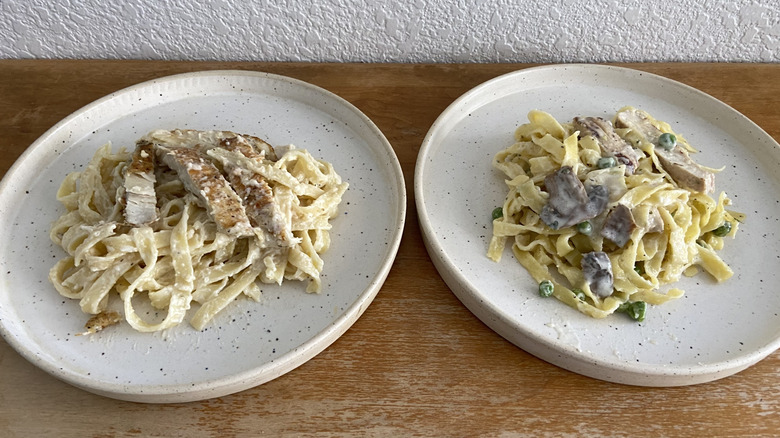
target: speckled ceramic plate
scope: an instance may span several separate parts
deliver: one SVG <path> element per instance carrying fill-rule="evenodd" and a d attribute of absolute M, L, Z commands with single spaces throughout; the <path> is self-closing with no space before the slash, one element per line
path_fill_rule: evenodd
<path fill-rule="evenodd" d="M 242 71 L 212 71 L 166 77 L 121 90 L 84 107 L 49 130 L 31 146 L 5 176 L 0 186 L 0 330 L 8 343 L 30 361 L 56 377 L 87 390 L 110 397 L 143 402 L 179 402 L 210 398 L 250 388 L 275 378 L 306 362 L 331 344 L 352 325 L 372 301 L 385 280 L 399 245 L 405 219 L 406 197 L 402 171 L 393 150 L 379 129 L 359 110 L 338 96 L 305 82 L 270 74 Z M 305 283 L 293 282 L 264 287 L 261 302 L 240 299 L 221 312 L 202 333 L 187 324 L 156 334 L 136 333 L 125 323 L 91 336 L 77 336 L 85 321 L 76 301 L 60 297 L 47 280 L 48 269 L 65 253 L 48 241 L 49 225 L 64 210 L 55 199 L 56 190 L 67 173 L 84 167 L 98 147 L 110 141 L 115 145 L 133 147 L 136 139 L 156 128 L 224 129 L 256 135 L 274 144 L 293 144 L 329 161 L 349 185 L 338 216 L 332 220 L 332 246 L 324 256 L 322 294 L 305 294 Z"/>
<path fill-rule="evenodd" d="M 780 344 L 780 296 L 777 292 L 780 258 L 775 248 L 780 228 L 780 150 L 776 142 L 755 124 L 725 104 L 691 87 L 661 77 L 629 69 L 594 65 L 563 65 L 526 69 L 495 78 L 466 93 L 445 110 L 431 128 L 420 150 L 415 175 L 415 194 L 420 223 L 427 248 L 439 272 L 458 298 L 484 323 L 521 348 L 553 364 L 598 379 L 634 385 L 670 386 L 694 384 L 722 378 L 743 370 L 776 350 Z M 485 256 L 492 231 L 490 212 L 502 203 L 506 190 L 502 175 L 490 166 L 495 153 L 513 143 L 514 128 L 527 121 L 527 113 L 533 109 L 545 110 L 561 121 L 581 115 L 610 117 L 625 104 L 638 107 L 667 122 L 701 151 L 696 160 L 705 165 L 726 168 L 716 179 L 716 191 L 726 190 L 734 202 L 733 208 L 749 215 L 735 241 L 728 241 L 722 255 L 737 274 L 726 283 L 717 284 L 704 273 L 678 284 L 687 294 L 679 300 L 650 308 L 646 320 L 639 324 L 620 314 L 601 320 L 592 319 L 554 299 L 539 298 L 536 284 L 507 248 L 501 263 L 494 263 Z"/>

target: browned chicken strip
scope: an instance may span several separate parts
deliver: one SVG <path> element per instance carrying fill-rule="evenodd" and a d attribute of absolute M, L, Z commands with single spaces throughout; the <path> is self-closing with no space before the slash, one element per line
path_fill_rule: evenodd
<path fill-rule="evenodd" d="M 293 238 L 290 227 L 286 225 L 284 218 L 274 197 L 272 188 L 263 176 L 229 161 L 225 160 L 223 164 L 230 183 L 238 195 L 242 198 L 246 212 L 252 226 L 262 228 L 269 232 L 283 247 L 293 244 Z M 220 147 L 226 150 L 240 154 L 249 159 L 263 159 L 263 154 L 259 153 L 243 136 L 238 136 L 220 140 Z"/>
<path fill-rule="evenodd" d="M 633 147 L 618 135 L 614 130 L 612 125 L 609 121 L 599 117 L 575 117 L 573 120 L 574 129 L 580 131 L 580 136 L 590 135 L 596 140 L 604 154 L 609 157 L 613 157 L 621 164 L 625 164 L 625 175 L 632 175 L 637 166 L 639 157 Z"/>
<path fill-rule="evenodd" d="M 124 188 L 125 192 L 125 206 L 124 213 L 126 222 L 132 225 L 139 226 L 148 224 L 157 220 L 158 214 L 156 206 L 156 198 L 155 185 L 156 179 L 154 171 L 155 165 L 154 144 L 141 139 L 137 144 L 130 163 L 125 170 Z"/>
<path fill-rule="evenodd" d="M 235 237 L 243 237 L 253 235 L 253 230 L 240 198 L 220 172 L 209 159 L 205 157 L 196 149 L 184 147 L 169 147 L 157 144 L 156 150 L 162 161 L 177 173 L 187 189 L 201 200 L 216 223 L 219 230 Z"/>
<path fill-rule="evenodd" d="M 188 129 L 177 129 L 173 130 L 159 130 L 153 131 L 146 136 L 153 142 L 184 147 L 196 148 L 203 152 L 215 147 L 218 147 L 221 140 L 228 138 L 240 137 L 246 141 L 243 143 L 248 145 L 252 148 L 255 155 L 259 155 L 271 161 L 277 161 L 277 155 L 275 149 L 269 144 L 260 138 L 248 135 L 239 134 L 229 131 L 203 131 Z"/>
<path fill-rule="evenodd" d="M 659 138 L 663 133 L 648 120 L 648 115 L 643 111 L 632 108 L 618 112 L 615 126 L 629 128 L 640 134 L 649 142 L 656 145 L 655 152 L 661 166 L 678 186 L 697 192 L 710 193 L 714 188 L 714 173 L 704 168 L 692 160 L 684 149 L 679 146 L 674 146 L 670 151 L 659 146 Z"/>
<path fill-rule="evenodd" d="M 85 324 L 86 331 L 76 335 L 86 335 L 96 333 L 110 326 L 117 324 L 121 321 L 121 317 L 116 311 L 103 311 L 91 317 Z"/>
<path fill-rule="evenodd" d="M 244 134 L 240 135 L 251 145 L 254 150 L 256 154 L 263 154 L 265 158 L 271 161 L 277 161 L 278 159 L 277 155 L 273 146 L 272 146 L 263 140 L 257 137 Z M 244 154 L 248 157 L 250 156 Z"/>

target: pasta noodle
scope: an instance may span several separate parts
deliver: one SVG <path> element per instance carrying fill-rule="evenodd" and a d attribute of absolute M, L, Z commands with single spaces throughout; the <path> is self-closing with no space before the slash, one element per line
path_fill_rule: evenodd
<path fill-rule="evenodd" d="M 603 318 L 636 302 L 658 305 L 680 297 L 685 292 L 676 288 L 663 289 L 686 276 L 695 275 L 700 267 L 720 283 L 734 274 L 717 252 L 723 248 L 725 237 L 734 237 L 745 215 L 727 209 L 731 202 L 724 192 L 715 198 L 707 195 L 715 171 L 693 163 L 689 155 L 695 150 L 681 137 L 673 133 L 669 125 L 631 107 L 624 107 L 609 121 L 597 118 L 576 118 L 570 123 L 561 123 L 545 112 L 534 110 L 528 116 L 529 122 L 517 128 L 514 144 L 496 154 L 492 165 L 505 174 L 508 191 L 503 204 L 494 214 L 493 231 L 487 255 L 498 263 L 508 242 L 516 258 L 537 282 L 551 282 L 551 296 L 592 317 Z M 682 174 L 665 160 L 677 159 L 676 165 L 689 173 Z M 576 198 L 570 191 L 576 191 L 586 197 Z M 570 219 L 561 211 L 572 211 Z M 706 189 L 697 191 L 697 183 Z"/>
<path fill-rule="evenodd" d="M 113 301 L 121 302 L 123 317 L 134 329 L 143 332 L 160 331 L 180 324 L 194 307 L 189 323 L 199 331 L 241 295 L 259 301 L 262 283 L 281 284 L 284 279 L 308 282 L 306 292 L 320 292 L 323 261 L 320 255 L 330 247 L 329 220 L 335 217 L 347 185 L 328 162 L 316 159 L 307 151 L 293 147 L 273 148 L 256 138 L 223 131 L 153 131 L 138 142 L 135 154 L 122 149 L 112 153 L 110 143 L 98 149 L 84 170 L 68 174 L 56 195 L 66 210 L 52 225 L 50 238 L 68 254 L 51 268 L 49 279 L 63 297 L 79 300 L 83 313 L 99 316 L 111 311 Z M 163 311 L 165 316 L 149 321 L 137 309 L 140 305 Z M 104 328 L 88 324 L 88 334 Z"/>

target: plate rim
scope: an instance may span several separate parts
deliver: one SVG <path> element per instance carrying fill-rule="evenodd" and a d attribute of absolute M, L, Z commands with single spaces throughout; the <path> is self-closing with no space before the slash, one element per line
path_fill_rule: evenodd
<path fill-rule="evenodd" d="M 765 343 L 761 347 L 739 357 L 706 364 L 693 368 L 689 366 L 670 364 L 669 366 L 612 362 L 596 357 L 588 357 L 576 348 L 557 339 L 549 339 L 532 330 L 527 330 L 507 316 L 506 312 L 487 300 L 479 299 L 481 294 L 461 272 L 439 243 L 426 206 L 423 185 L 427 157 L 440 128 L 445 122 L 461 120 L 456 114 L 471 99 L 503 81 L 511 81 L 526 75 L 571 70 L 601 72 L 615 72 L 625 75 L 642 76 L 705 98 L 737 115 L 761 135 L 766 137 L 774 147 L 780 148 L 780 144 L 761 127 L 737 110 L 718 99 L 696 88 L 675 80 L 653 73 L 621 66 L 598 64 L 571 63 L 567 64 L 550 64 L 525 68 L 502 74 L 478 84 L 458 97 L 437 117 L 424 138 L 417 157 L 414 175 L 414 193 L 418 218 L 425 247 L 435 266 L 447 285 L 466 308 L 491 329 L 516 346 L 544 361 L 576 373 L 600 380 L 630 385 L 663 387 L 699 384 L 731 376 L 755 364 L 780 348 L 780 335 Z M 609 377 L 604 376 L 603 370 L 610 370 Z"/>
<path fill-rule="evenodd" d="M 384 251 L 387 256 L 375 272 L 368 285 L 343 312 L 303 343 L 272 360 L 217 379 L 193 384 L 189 382 L 165 384 L 117 384 L 91 379 L 87 376 L 62 367 L 26 347 L 21 341 L 6 325 L 7 318 L 0 318 L 0 335 L 6 343 L 26 360 L 48 374 L 60 380 L 92 393 L 120 400 L 148 403 L 172 403 L 198 401 L 228 395 L 255 387 L 279 377 L 304 364 L 326 349 L 342 336 L 363 314 L 381 289 L 396 259 L 405 228 L 408 198 L 404 175 L 397 155 L 392 145 L 374 121 L 353 104 L 335 93 L 324 88 L 302 80 L 279 74 L 261 71 L 237 69 L 215 69 L 194 71 L 163 76 L 150 79 L 119 89 L 90 102 L 72 112 L 49 128 L 27 147 L 8 169 L 0 181 L 0 195 L 9 190 L 14 177 L 35 154 L 54 148 L 49 139 L 83 115 L 124 96 L 159 84 L 180 82 L 192 79 L 215 79 L 242 76 L 259 78 L 288 84 L 293 87 L 305 89 L 326 98 L 359 119 L 381 146 L 381 150 L 390 159 L 385 162 L 388 177 L 394 181 L 398 207 L 393 216 L 393 229 Z M 158 101 L 143 108 L 158 106 Z M 6 309 L 0 309 L 0 316 L 5 315 Z"/>

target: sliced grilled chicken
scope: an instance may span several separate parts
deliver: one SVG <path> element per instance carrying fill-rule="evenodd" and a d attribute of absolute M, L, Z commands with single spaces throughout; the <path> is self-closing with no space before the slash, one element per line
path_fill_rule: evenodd
<path fill-rule="evenodd" d="M 219 131 L 215 130 L 207 131 L 203 131 L 187 129 L 176 129 L 174 130 L 156 130 L 149 133 L 146 137 L 150 141 L 167 145 L 174 146 L 196 148 L 203 152 L 215 147 L 219 147 L 221 141 L 228 138 L 234 138 L 239 137 L 254 150 L 254 153 L 263 157 L 271 161 L 277 161 L 277 154 L 272 146 L 258 137 L 247 135 L 242 135 L 229 131 Z"/>
<path fill-rule="evenodd" d="M 96 333 L 108 327 L 119 323 L 123 319 L 116 311 L 103 311 L 93 316 L 85 324 L 86 331 L 81 333 L 77 333 L 77 336 L 81 335 L 82 336 Z"/>
<path fill-rule="evenodd" d="M 295 149 L 295 146 L 291 144 L 286 144 L 288 145 L 278 145 L 273 147 L 276 157 L 278 157 L 277 159 L 282 157 L 287 153 L 292 150 Z"/>
<path fill-rule="evenodd" d="M 656 154 L 662 167 L 667 171 L 672 178 L 679 186 L 696 192 L 709 193 L 713 191 L 714 187 L 714 173 L 702 167 L 693 161 L 683 149 L 678 146 L 669 151 L 660 148 L 656 149 Z"/>
<path fill-rule="evenodd" d="M 616 117 L 616 126 L 630 128 L 641 135 L 649 142 L 655 145 L 655 153 L 661 166 L 678 186 L 697 192 L 710 193 L 714 188 L 714 174 L 693 161 L 685 150 L 678 145 L 674 146 L 670 151 L 659 146 L 659 139 L 663 132 L 653 125 L 649 119 L 649 115 L 643 111 L 631 108 L 619 112 Z"/>
<path fill-rule="evenodd" d="M 545 188 L 549 195 L 548 201 L 543 208 L 540 217 L 544 223 L 554 230 L 575 225 L 581 222 L 595 217 L 605 210 L 609 199 L 605 186 L 597 185 L 590 186 L 588 191 L 569 166 L 565 166 L 545 178 Z"/>
<path fill-rule="evenodd" d="M 219 141 L 218 146 L 226 150 L 240 154 L 252 160 L 263 160 L 263 155 L 257 152 L 253 145 L 249 143 L 246 137 L 242 136 L 233 136 L 231 137 L 224 138 Z"/>
<path fill-rule="evenodd" d="M 144 140 L 138 140 L 130 163 L 125 170 L 124 188 L 125 192 L 125 206 L 124 213 L 126 222 L 135 226 L 147 225 L 158 219 L 158 212 L 156 207 L 155 176 L 155 159 L 154 144 Z"/>
<path fill-rule="evenodd" d="M 235 237 L 253 236 L 253 230 L 240 198 L 213 163 L 196 149 L 188 147 L 174 147 L 157 144 L 156 149 L 158 155 L 162 161 L 177 173 L 187 189 L 201 200 L 214 220 L 219 230 Z"/>
<path fill-rule="evenodd" d="M 294 241 L 294 237 L 274 197 L 272 188 L 263 176 L 241 166 L 224 155 L 221 160 L 230 183 L 236 192 L 242 199 L 248 217 L 252 226 L 261 228 L 270 233 L 281 246 L 290 246 Z M 252 160 L 262 160 L 264 155 L 257 152 L 256 148 L 246 140 L 245 136 L 236 136 L 231 138 L 227 138 L 220 141 L 220 147 L 231 152 L 238 153 Z"/>
<path fill-rule="evenodd" d="M 215 146 L 218 143 L 219 139 L 224 137 L 225 131 L 203 131 L 188 129 L 184 129 L 166 130 L 161 129 L 152 131 L 144 137 L 153 143 L 165 145 L 171 147 L 195 147 L 202 144 Z M 227 135 L 234 135 L 230 132 L 227 132 Z"/>
<path fill-rule="evenodd" d="M 639 157 L 637 153 L 630 144 L 620 137 L 614 130 L 612 125 L 609 121 L 599 117 L 575 117 L 573 120 L 574 129 L 580 131 L 580 136 L 590 135 L 596 140 L 604 154 L 609 157 L 613 157 L 621 164 L 625 164 L 625 175 L 632 175 L 637 166 Z"/>
<path fill-rule="evenodd" d="M 581 261 L 581 266 L 584 278 L 593 293 L 602 298 L 610 296 L 613 292 L 613 277 L 611 263 L 610 259 L 605 252 L 597 251 L 585 253 Z"/>
<path fill-rule="evenodd" d="M 261 154 L 264 158 L 273 161 L 277 161 L 278 157 L 274 147 L 269 144 L 260 138 L 244 134 L 237 136 L 244 138 L 252 147 L 255 151 L 255 153 Z"/>
<path fill-rule="evenodd" d="M 646 219 L 646 223 L 643 226 L 646 233 L 653 233 L 663 231 L 665 226 L 663 219 L 657 207 L 653 207 L 650 211 Z"/>

